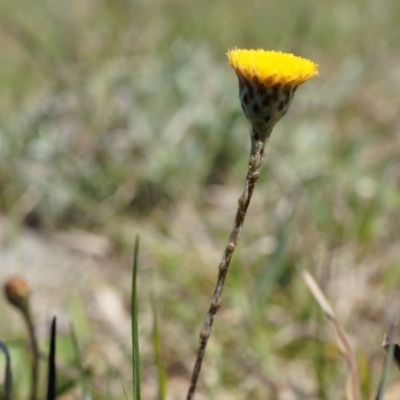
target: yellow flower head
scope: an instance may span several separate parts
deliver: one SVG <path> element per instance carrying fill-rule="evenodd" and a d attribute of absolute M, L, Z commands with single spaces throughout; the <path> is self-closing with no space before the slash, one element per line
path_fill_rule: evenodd
<path fill-rule="evenodd" d="M 272 86 L 279 83 L 283 86 L 296 86 L 318 75 L 318 65 L 306 59 L 295 56 L 292 54 L 273 51 L 255 50 L 247 50 L 236 49 L 228 51 L 228 57 L 231 65 L 235 70 L 237 74 L 249 80 L 257 78 L 262 83 Z"/>
<path fill-rule="evenodd" d="M 271 51 L 231 49 L 227 54 L 231 65 L 234 69 L 239 79 L 239 94 L 243 110 L 251 125 L 253 136 L 265 141 L 269 136 L 274 126 L 288 110 L 295 91 L 300 84 L 318 75 L 318 65 L 309 60 L 286 53 Z"/>

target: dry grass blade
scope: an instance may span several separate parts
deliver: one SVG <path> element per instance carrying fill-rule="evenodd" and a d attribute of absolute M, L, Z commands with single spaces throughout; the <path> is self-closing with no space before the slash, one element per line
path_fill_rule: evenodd
<path fill-rule="evenodd" d="M 337 320 L 333 310 L 328 301 L 311 274 L 304 270 L 300 270 L 301 277 L 312 294 L 326 315 L 335 333 L 338 345 L 347 363 L 349 370 L 346 389 L 348 400 L 360 400 L 358 368 L 355 355 L 348 339 L 344 331 Z"/>

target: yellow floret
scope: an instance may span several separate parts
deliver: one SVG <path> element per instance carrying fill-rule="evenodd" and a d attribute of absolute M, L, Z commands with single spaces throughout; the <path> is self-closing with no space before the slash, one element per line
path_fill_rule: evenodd
<path fill-rule="evenodd" d="M 280 84 L 284 86 L 296 86 L 318 75 L 318 65 L 311 61 L 294 55 L 289 53 L 285 53 L 273 51 L 257 50 L 249 50 L 236 49 L 229 50 L 227 54 L 231 65 L 239 76 L 247 79 L 251 81 L 257 78 L 262 83 L 269 85 Z"/>

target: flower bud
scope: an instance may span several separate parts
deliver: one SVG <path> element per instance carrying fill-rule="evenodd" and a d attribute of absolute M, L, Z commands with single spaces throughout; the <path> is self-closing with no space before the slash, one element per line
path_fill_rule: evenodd
<path fill-rule="evenodd" d="M 28 285 L 25 280 L 19 277 L 14 277 L 9 279 L 6 283 L 4 287 L 4 291 L 7 298 L 9 302 L 19 309 L 24 312 L 28 310 L 27 309 L 30 293 L 30 289 Z"/>

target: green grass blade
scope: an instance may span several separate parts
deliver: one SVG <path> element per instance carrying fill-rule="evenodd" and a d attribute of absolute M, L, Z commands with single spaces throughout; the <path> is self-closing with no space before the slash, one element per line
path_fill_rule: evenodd
<path fill-rule="evenodd" d="M 166 371 L 162 362 L 162 355 L 161 340 L 158 322 L 157 313 L 154 297 L 152 295 L 152 302 L 153 326 L 152 335 L 153 345 L 155 353 L 155 358 L 157 370 L 158 378 L 158 400 L 164 400 L 166 396 L 167 388 L 167 376 Z"/>
<path fill-rule="evenodd" d="M 82 393 L 82 400 L 93 400 L 90 392 L 86 373 L 83 366 L 82 359 L 79 347 L 77 336 L 73 324 L 71 324 L 70 329 L 71 340 L 72 342 L 75 353 L 75 359 L 77 366 L 79 370 L 79 379 L 81 387 Z"/>
<path fill-rule="evenodd" d="M 4 399 L 6 400 L 10 400 L 11 398 L 12 386 L 12 379 L 11 360 L 10 355 L 8 350 L 4 343 L 0 342 L 0 350 L 4 353 L 6 361 L 5 373 L 4 378 Z"/>
<path fill-rule="evenodd" d="M 391 364 L 393 359 L 393 353 L 394 347 L 392 343 L 389 347 L 387 357 L 383 371 L 382 377 L 380 383 L 376 400 L 383 400 L 385 391 L 388 383 L 390 371 Z"/>
<path fill-rule="evenodd" d="M 139 236 L 137 236 L 135 242 L 133 261 L 131 297 L 132 329 L 132 341 L 133 359 L 132 363 L 133 377 L 133 400 L 141 400 L 140 391 L 140 358 L 139 349 L 138 330 L 137 311 L 138 307 L 137 300 L 137 287 L 136 282 L 138 266 L 139 240 Z"/>
<path fill-rule="evenodd" d="M 383 400 L 385 391 L 388 383 L 389 379 L 391 364 L 394 360 L 395 344 L 393 341 L 393 339 L 397 325 L 394 321 L 391 328 L 390 336 L 388 339 L 385 335 L 385 342 L 383 346 L 387 352 L 387 356 L 382 375 L 379 386 L 377 395 L 375 400 Z"/>

